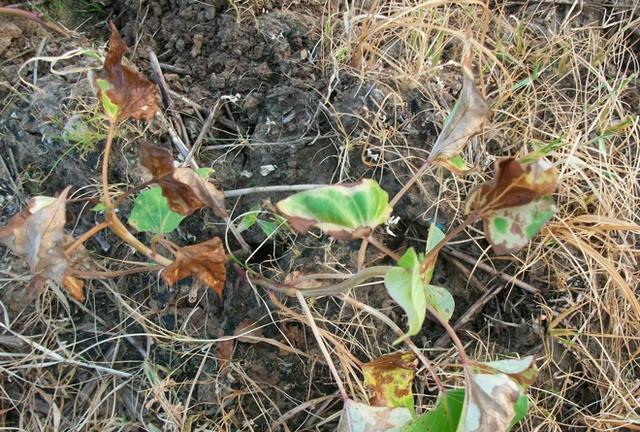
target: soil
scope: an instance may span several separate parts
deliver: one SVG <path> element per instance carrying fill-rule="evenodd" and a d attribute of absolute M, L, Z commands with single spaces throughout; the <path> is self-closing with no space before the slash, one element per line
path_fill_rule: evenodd
<path fill-rule="evenodd" d="M 320 38 L 318 2 L 295 1 L 292 7 L 280 9 L 277 2 L 264 1 L 253 18 L 239 18 L 226 1 L 201 2 L 188 0 L 143 2 L 113 0 L 85 26 L 86 37 L 70 41 L 48 37 L 41 55 L 56 55 L 80 46 L 97 46 L 109 37 L 104 19 L 113 19 L 131 49 L 130 58 L 147 76 L 152 76 L 145 49 L 152 49 L 164 65 L 168 87 L 199 105 L 200 109 L 174 96 L 172 110 L 180 115 L 192 143 L 199 134 L 203 119 L 218 100 L 225 102 L 198 156 L 198 164 L 215 168 L 215 182 L 224 190 L 259 186 L 338 182 L 373 177 L 393 196 L 411 174 L 406 166 L 391 170 L 381 169 L 373 157 L 362 158 L 372 120 L 381 119 L 403 139 L 406 155 L 411 147 L 428 150 L 426 143 L 433 142 L 442 119 L 433 118 L 434 104 L 451 106 L 460 88 L 460 75 L 454 67 L 437 77 L 444 88 L 436 102 L 410 89 L 392 89 L 380 82 L 364 82 L 349 74 L 333 80 L 317 66 Z M 137 393 L 136 380 L 122 388 L 121 404 L 114 407 L 114 415 L 132 419 L 140 430 L 157 424 L 171 409 L 188 401 L 194 412 L 191 428 L 225 417 L 239 430 L 269 430 L 274 419 L 309 400 L 337 392 L 310 330 L 282 311 L 261 288 L 252 286 L 237 267 L 231 264 L 222 300 L 211 290 L 199 289 L 193 299 L 193 280 L 169 290 L 154 273 L 115 279 L 112 292 L 96 281 L 87 285 L 88 304 L 63 303 L 52 293 L 35 302 L 25 290 L 26 282 L 10 284 L 0 289 L 0 299 L 7 308 L 9 321 L 22 325 L 15 319 L 47 308 L 52 318 L 68 314 L 70 321 L 59 320 L 61 341 L 85 340 L 75 348 L 84 350 L 86 360 L 115 362 L 123 368 L 134 368 L 146 361 L 152 363 L 176 396 L 170 402 Z M 90 112 L 95 99 L 84 73 L 53 74 L 44 61 L 38 62 L 37 90 L 28 94 L 0 85 L 2 154 L 0 193 L 0 225 L 19 210 L 32 195 L 54 195 L 70 184 L 76 189 L 97 183 L 101 144 L 81 151 L 63 136 L 74 115 Z M 328 260 L 354 270 L 359 247 L 358 242 L 330 242 L 326 237 L 298 236 L 282 231 L 273 242 L 265 242 L 265 233 L 257 225 L 242 234 L 255 251 L 252 264 L 265 266 L 267 277 L 296 271 L 318 273 Z M 522 291 L 504 290 L 465 328 L 471 335 L 492 324 L 493 351 L 528 353 L 541 349 L 542 331 L 532 317 L 538 315 L 534 301 Z M 454 208 L 425 209 L 424 201 L 438 201 L 438 183 L 426 176 L 422 190 L 415 188 L 394 211 L 402 221 L 380 239 L 390 248 L 423 247 L 416 239 L 425 238 L 430 222 L 449 224 L 454 220 Z M 46 32 L 34 24 L 0 17 L 0 79 L 12 83 L 17 75 L 33 82 L 34 63 L 19 71 L 22 62 L 34 55 Z M 260 326 L 260 336 L 289 345 L 308 354 L 308 359 L 263 342 L 201 345 L 213 354 L 203 358 L 189 341 L 150 341 L 143 336 L 149 323 L 193 339 L 210 339 L 233 335 L 252 322 Z M 434 281 L 451 289 L 456 301 L 456 319 L 483 294 L 479 289 L 500 283 L 478 272 L 475 286 L 446 254 L 439 261 Z M 145 175 L 137 161 L 137 144 L 142 128 L 131 124 L 121 135 L 110 174 L 112 183 L 140 184 Z M 204 210 L 187 219 L 169 238 L 182 246 L 225 234 L 222 223 Z M 357 298 L 379 308 L 403 326 L 403 314 L 379 285 L 358 291 Z M 138 260 L 114 235 L 102 234 L 86 245 L 100 261 L 100 255 Z M 335 323 L 351 323 L 356 313 L 330 298 L 315 300 L 314 307 Z M 286 192 L 267 195 L 248 195 L 227 204 L 236 216 L 287 196 Z M 69 207 L 74 219 L 69 227 L 81 234 L 101 217 L 80 202 Z M 317 426 L 313 414 L 303 411 L 286 420 L 291 430 L 334 430 L 337 419 Z M 166 131 L 154 124 L 145 133 L 145 139 L 176 152 Z M 373 337 L 380 354 L 389 350 L 395 335 L 379 326 L 365 337 Z M 415 339 L 419 346 L 430 347 L 444 333 L 429 322 Z M 131 335 L 126 343 L 95 332 L 96 315 L 120 334 Z M 0 268 L 6 274 L 27 274 L 26 268 L 4 251 Z M 62 411 L 62 430 L 72 430 L 81 413 L 69 404 Z M 119 305 L 119 295 L 142 308 L 145 326 Z M 13 329 L 34 335 L 46 333 L 46 318 Z M 544 271 L 542 267 L 522 277 L 545 290 Z M 98 66 L 86 56 L 60 63 L 77 67 Z M 20 425 L 19 408 L 4 413 L 6 425 Z M 353 342 L 352 354 L 364 363 L 370 354 Z M 323 407 L 324 414 L 341 409 L 336 399 Z M 80 384 L 92 375 L 84 370 L 71 379 Z M 424 396 L 436 395 L 430 384 L 419 383 Z M 380 262 L 381 256 L 371 249 L 367 260 Z M 278 299 L 297 311 L 296 301 Z M 6 387 L 15 398 L 20 387 Z M 473 256 L 480 249 L 462 249 Z"/>

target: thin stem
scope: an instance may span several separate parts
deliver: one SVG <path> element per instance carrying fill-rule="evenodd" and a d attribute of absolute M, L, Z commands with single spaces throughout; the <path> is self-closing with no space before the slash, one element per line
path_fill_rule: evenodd
<path fill-rule="evenodd" d="M 296 296 L 309 323 L 309 325 L 324 357 L 337 385 L 342 398 L 345 403 L 348 399 L 348 396 L 337 370 L 322 338 L 322 337 L 304 297 L 300 291 L 296 291 Z"/>
<path fill-rule="evenodd" d="M 110 226 L 108 222 L 104 221 L 99 224 L 93 227 L 76 239 L 64 252 L 65 256 L 69 256 L 84 243 L 100 231 Z"/>
<path fill-rule="evenodd" d="M 286 185 L 264 186 L 244 188 L 224 191 L 225 198 L 237 197 L 250 194 L 265 193 L 283 192 L 302 191 L 320 188 L 320 187 L 329 186 L 324 184 L 300 184 L 298 185 Z"/>
<path fill-rule="evenodd" d="M 113 120 L 109 125 L 109 127 L 103 156 L 102 171 L 102 179 L 103 197 L 105 208 L 106 220 L 109 224 L 110 229 L 123 240 L 139 252 L 162 266 L 169 266 L 173 261 L 156 253 L 137 239 L 133 235 L 119 219 L 112 204 L 109 189 L 108 173 L 109 165 L 109 159 L 117 125 Z"/>
<path fill-rule="evenodd" d="M 427 170 L 433 162 L 433 158 L 428 158 L 418 170 L 411 178 L 403 187 L 392 199 L 389 204 L 393 208 L 398 202 L 407 192 L 413 185 Z"/>
<path fill-rule="evenodd" d="M 42 19 L 39 15 L 32 12 L 16 8 L 8 7 L 0 7 L 0 14 L 8 15 L 18 17 L 29 19 L 65 37 L 69 37 L 70 33 L 58 24 L 53 22 Z"/>
<path fill-rule="evenodd" d="M 138 273 L 159 271 L 163 267 L 158 265 L 149 266 L 137 267 L 129 269 L 117 271 L 88 271 L 71 269 L 69 270 L 70 274 L 76 277 L 83 279 L 110 279 L 115 277 L 119 277 Z"/>
<path fill-rule="evenodd" d="M 117 196 L 113 204 L 113 209 L 119 208 L 122 203 L 124 199 L 131 195 L 156 182 L 156 179 L 152 179 L 141 184 L 128 189 L 123 192 Z"/>
<path fill-rule="evenodd" d="M 367 239 L 370 244 L 396 261 L 400 260 L 401 256 L 388 248 L 381 243 L 376 239 L 371 236 Z"/>
<path fill-rule="evenodd" d="M 382 321 L 396 333 L 400 336 L 404 334 L 404 333 L 391 319 L 379 310 L 357 300 L 348 296 L 343 294 L 340 297 L 343 301 L 352 305 L 366 312 Z M 440 392 L 444 392 L 445 390 L 444 386 L 435 371 L 432 364 L 422 353 L 411 339 L 408 338 L 403 341 L 416 355 L 423 364 L 432 377 Z"/>
<path fill-rule="evenodd" d="M 469 364 L 469 360 L 463 345 L 461 341 L 452 326 L 448 322 L 448 321 L 442 318 L 438 313 L 431 305 L 427 304 L 426 308 L 429 313 L 435 318 L 446 331 L 457 349 L 461 362 L 462 366 L 466 369 Z"/>

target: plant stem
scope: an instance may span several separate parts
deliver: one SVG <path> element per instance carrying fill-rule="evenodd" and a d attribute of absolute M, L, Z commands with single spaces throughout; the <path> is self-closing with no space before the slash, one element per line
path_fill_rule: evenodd
<path fill-rule="evenodd" d="M 117 126 L 116 121 L 110 122 L 103 156 L 102 171 L 102 184 L 105 208 L 106 220 L 109 224 L 109 228 L 124 241 L 145 256 L 163 266 L 169 266 L 173 261 L 156 253 L 137 239 L 133 235 L 119 219 L 112 204 L 109 190 L 108 171 L 110 154 Z"/>
<path fill-rule="evenodd" d="M 442 318 L 438 313 L 431 305 L 427 304 L 426 308 L 429 313 L 435 318 L 446 331 L 457 349 L 461 362 L 462 366 L 466 369 L 469 364 L 469 360 L 463 345 L 461 341 L 452 326 L 448 322 L 448 321 Z"/>
<path fill-rule="evenodd" d="M 326 360 L 329 368 L 335 380 L 342 398 L 345 403 L 348 399 L 348 396 L 334 363 L 329 353 L 311 312 L 304 297 L 300 291 L 296 291 L 296 296 L 309 323 L 309 325 L 318 344 L 322 353 Z"/>
<path fill-rule="evenodd" d="M 412 186 L 427 170 L 433 162 L 433 158 L 429 157 L 418 170 L 411 178 L 403 187 L 392 199 L 389 204 L 393 208 L 398 202 L 407 192 Z"/>
<path fill-rule="evenodd" d="M 33 21 L 61 35 L 65 37 L 69 37 L 70 33 L 58 24 L 53 22 L 42 19 L 38 14 L 20 9 L 16 8 L 8 7 L 0 7 L 0 14 L 8 15 L 28 19 Z"/>
<path fill-rule="evenodd" d="M 237 197 L 250 194 L 264 193 L 285 192 L 302 191 L 314 189 L 331 185 L 319 184 L 301 184 L 297 185 L 283 185 L 265 186 L 253 187 L 224 191 L 225 198 Z"/>
<path fill-rule="evenodd" d="M 152 266 L 137 267 L 118 271 L 88 271 L 71 269 L 70 271 L 71 275 L 83 279 L 108 279 L 139 273 L 157 271 L 163 268 L 157 264 Z"/>
<path fill-rule="evenodd" d="M 65 256 L 69 256 L 85 242 L 92 237 L 97 233 L 105 228 L 109 227 L 110 223 L 104 221 L 99 224 L 93 227 L 76 239 L 64 252 Z"/>

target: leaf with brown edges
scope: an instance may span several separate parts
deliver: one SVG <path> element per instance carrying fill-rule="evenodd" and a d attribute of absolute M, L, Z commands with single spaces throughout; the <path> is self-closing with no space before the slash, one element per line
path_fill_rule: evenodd
<path fill-rule="evenodd" d="M 154 83 L 144 78 L 141 74 L 130 67 L 122 63 L 123 56 L 127 48 L 114 24 L 110 22 L 111 35 L 109 48 L 102 70 L 97 73 L 94 79 L 100 101 L 106 114 L 110 121 L 116 122 L 132 118 L 140 120 L 153 118 L 157 110 L 156 91 Z"/>
<path fill-rule="evenodd" d="M 80 301 L 84 300 L 83 287 L 83 282 L 65 274 L 70 263 L 64 252 L 65 237 L 64 228 L 66 221 L 66 199 L 71 187 L 67 187 L 57 198 L 40 196 L 32 198 L 25 209 L 13 217 L 6 226 L 0 228 L 0 242 L 6 246 L 16 255 L 26 261 L 34 275 L 30 287 L 35 291 L 41 290 L 47 280 L 51 280 L 67 289 L 72 296 Z"/>
<path fill-rule="evenodd" d="M 203 207 L 210 207 L 215 214 L 224 219 L 228 219 L 228 214 L 224 205 L 224 194 L 212 184 L 203 178 L 200 172 L 187 168 L 174 168 L 171 153 L 164 149 L 153 146 L 147 143 L 142 143 L 140 156 L 141 164 L 151 172 L 155 181 L 161 186 L 163 195 L 167 198 L 170 209 L 179 214 L 186 216 Z"/>
<path fill-rule="evenodd" d="M 219 237 L 214 237 L 213 239 L 197 244 L 180 248 L 177 252 L 174 262 L 165 268 L 161 275 L 170 287 L 178 281 L 191 276 L 210 287 L 221 297 L 226 279 L 225 258 L 225 251 L 222 242 Z"/>

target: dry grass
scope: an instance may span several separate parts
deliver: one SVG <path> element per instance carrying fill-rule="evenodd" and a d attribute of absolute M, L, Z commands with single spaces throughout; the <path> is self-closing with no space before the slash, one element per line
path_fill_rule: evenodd
<path fill-rule="evenodd" d="M 315 61 L 329 83 L 326 96 L 343 81 L 355 80 L 371 92 L 378 91 L 376 110 L 355 114 L 362 123 L 356 134 L 345 125 L 345 117 L 325 98 L 321 111 L 331 120 L 338 163 L 334 180 L 349 180 L 360 174 L 352 165 L 357 158 L 366 162 L 375 178 L 391 172 L 401 183 L 406 181 L 430 146 L 417 146 L 411 117 L 402 119 L 410 94 L 430 102 L 431 110 L 419 113 L 440 126 L 452 105 L 458 85 L 456 64 L 466 29 L 472 30 L 480 83 L 492 105 L 493 117 L 482 135 L 470 141 L 464 156 L 481 170 L 468 178 L 455 178 L 434 169 L 416 188 L 428 198 L 424 212 L 448 211 L 456 218 L 471 187 L 489 176 L 496 156 L 539 154 L 554 162 L 563 175 L 557 196 L 560 212 L 524 252 L 509 258 L 491 258 L 476 229 L 471 229 L 455 244 L 475 249 L 484 262 L 501 267 L 506 263 L 511 274 L 545 290 L 543 295 L 524 294 L 508 286 L 485 319 L 485 325 L 460 331 L 469 352 L 482 359 L 510 353 L 523 337 L 536 341 L 531 350 L 538 358 L 542 374 L 531 391 L 530 416 L 518 429 L 524 431 L 612 430 L 637 427 L 640 413 L 640 270 L 638 248 L 640 237 L 640 87 L 637 30 L 640 26 L 640 6 L 636 0 L 613 8 L 607 3 L 500 2 L 484 8 L 479 1 L 369 1 L 358 7 L 328 0 L 322 9 Z M 278 334 L 257 338 L 296 355 L 283 358 L 273 368 L 294 368 L 292 384 L 308 388 L 302 400 L 278 384 L 255 376 L 245 334 L 217 338 L 208 312 L 210 298 L 200 291 L 189 314 L 180 317 L 178 328 L 168 330 L 160 324 L 160 307 L 145 294 L 151 279 L 142 279 L 134 297 L 121 294 L 121 281 L 97 281 L 87 304 L 74 304 L 55 287 L 37 299 L 34 307 L 16 311 L 0 302 L 0 425 L 10 416 L 19 430 L 149 430 L 284 431 L 331 430 L 340 406 L 332 378 L 310 332 L 297 334 L 290 329 L 309 325 L 297 304 L 271 299 L 278 307 L 271 311 L 259 286 L 251 293 L 264 308 L 261 325 L 274 324 Z M 326 343 L 349 395 L 365 399 L 359 370 L 362 361 L 392 351 L 393 332 L 374 315 L 358 306 L 357 300 L 375 302 L 380 312 L 394 317 L 393 305 L 364 290 L 351 293 L 354 300 L 324 299 L 308 302 L 320 334 Z M 426 347 L 423 351 L 447 385 L 461 384 L 455 350 Z M 1 270 L 0 290 L 12 291 L 13 299 L 28 282 L 22 268 Z M 417 405 L 425 409 L 434 402 L 433 384 L 423 367 L 419 372 Z M 322 273 L 354 271 L 329 246 L 325 248 Z M 234 2 L 240 23 L 262 12 L 249 1 Z M 72 317 L 79 310 L 91 317 L 92 324 L 77 328 Z M 95 314 L 105 304 L 115 308 L 116 322 Z M 437 185 L 436 200 L 427 190 L 427 183 Z M 518 322 L 504 322 L 501 315 L 521 317 Z M 275 261 L 263 264 L 281 274 Z"/>

